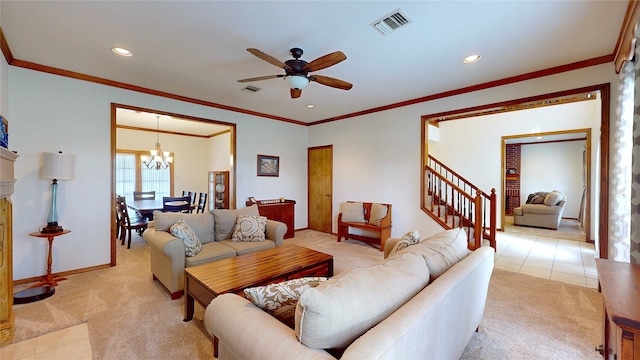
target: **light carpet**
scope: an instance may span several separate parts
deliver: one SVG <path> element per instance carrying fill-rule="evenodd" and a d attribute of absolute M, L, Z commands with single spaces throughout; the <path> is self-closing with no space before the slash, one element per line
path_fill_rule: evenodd
<path fill-rule="evenodd" d="M 202 322 L 204 309 L 196 303 L 193 321 L 183 322 L 183 298 L 173 301 L 159 282 L 153 281 L 149 266 L 149 250 L 147 244 L 135 234 L 130 250 L 118 245 L 117 266 L 72 276 L 57 287 L 55 295 L 39 302 L 13 306 L 17 322 L 14 343 L 84 322 L 88 325 L 90 341 L 94 359 L 173 359 L 178 358 L 213 359 L 212 344 Z M 593 349 L 600 343 L 600 320 L 602 316 L 602 298 L 596 290 L 511 272 L 495 268 L 491 281 L 485 315 L 478 332 L 474 334 L 461 359 L 601 359 Z M 334 236 L 313 231 L 296 231 L 296 237 L 284 241 L 304 246 L 334 255 L 335 274 L 354 268 L 373 265 L 383 261 L 381 252 L 367 244 L 351 240 L 337 243 Z M 23 289 L 26 285 L 16 286 L 15 291 Z"/>

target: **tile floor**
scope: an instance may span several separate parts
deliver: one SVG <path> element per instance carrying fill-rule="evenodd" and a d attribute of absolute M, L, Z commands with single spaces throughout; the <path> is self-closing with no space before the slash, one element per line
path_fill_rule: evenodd
<path fill-rule="evenodd" d="M 594 245 L 582 241 L 568 240 L 521 233 L 505 232 L 497 232 L 497 247 L 495 267 L 502 269 L 593 288 L 597 288 L 598 284 L 595 262 L 595 252 Z M 87 324 L 83 324 L 61 330 L 0 348 L 0 359 L 25 360 L 61 360 L 72 359 L 76 360 L 93 359 L 89 339 Z"/>
<path fill-rule="evenodd" d="M 0 359 L 5 360 L 65 360 L 69 359 L 80 360 L 92 360 L 92 355 L 87 324 L 85 323 L 17 343 L 8 345 L 0 348 Z"/>
<path fill-rule="evenodd" d="M 497 247 L 495 267 L 498 268 L 527 274 L 548 279 L 570 283 L 592 288 L 598 288 L 597 272 L 595 262 L 595 246 L 587 242 L 547 237 L 529 234 L 505 232 L 498 232 L 496 241 Z"/>

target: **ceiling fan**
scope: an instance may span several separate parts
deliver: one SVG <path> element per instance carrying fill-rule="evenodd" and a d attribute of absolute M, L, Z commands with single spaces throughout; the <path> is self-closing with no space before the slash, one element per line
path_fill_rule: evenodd
<path fill-rule="evenodd" d="M 295 58 L 283 62 L 255 48 L 249 48 L 247 51 L 259 58 L 269 63 L 285 70 L 285 74 L 275 75 L 270 75 L 239 80 L 237 82 L 248 82 L 264 80 L 276 78 L 284 78 L 290 86 L 291 99 L 300 97 L 302 90 L 309 82 L 314 81 L 323 85 L 345 90 L 351 90 L 352 84 L 345 81 L 325 76 L 317 75 L 309 75 L 309 73 L 332 66 L 346 59 L 346 56 L 340 51 L 333 52 L 309 62 L 300 59 L 304 51 L 299 48 L 294 48 L 290 49 L 290 54 Z"/>

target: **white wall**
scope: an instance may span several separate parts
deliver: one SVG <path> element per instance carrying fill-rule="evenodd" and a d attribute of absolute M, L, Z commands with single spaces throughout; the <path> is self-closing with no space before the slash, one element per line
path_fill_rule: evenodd
<path fill-rule="evenodd" d="M 439 226 L 420 210 L 420 116 L 425 115 L 588 86 L 611 82 L 611 98 L 616 99 L 617 78 L 611 63 L 456 96 L 311 127 L 309 131 L 309 146 L 334 145 L 334 187 L 333 200 L 334 232 L 339 204 L 348 200 L 375 201 L 393 204 L 392 220 L 393 224 L 392 235 L 397 237 L 412 229 L 418 230 L 423 237 L 442 230 Z M 505 121 L 489 127 L 484 125 L 462 126 L 459 120 L 444 123 L 457 129 L 448 131 L 440 127 L 440 146 L 429 144 L 429 151 L 448 161 L 461 163 L 453 167 L 463 175 L 469 174 L 483 189 L 500 188 L 501 175 L 500 164 L 500 135 L 496 132 L 505 125 L 504 134 L 519 134 L 524 132 L 520 129 L 506 130 L 512 125 Z M 544 130 L 537 123 L 542 119 L 536 119 L 536 123 L 528 128 L 528 132 L 535 132 Z M 592 230 L 596 231 L 597 219 L 592 213 Z M 490 150 L 481 145 L 488 140 L 493 146 Z M 590 127 L 570 123 L 570 128 Z M 596 191 L 592 198 L 597 201 Z M 553 129 L 567 128 L 558 126 Z M 594 148 L 593 157 L 597 154 Z"/>
<path fill-rule="evenodd" d="M 111 163 L 110 152 L 110 104 L 114 102 L 174 113 L 228 122 L 237 124 L 237 202 L 242 205 L 249 195 L 261 199 L 285 197 L 297 201 L 295 228 L 307 227 L 307 147 L 334 144 L 334 223 L 340 203 L 349 200 L 379 201 L 393 204 L 393 235 L 398 236 L 411 229 L 418 229 L 424 237 L 441 230 L 420 208 L 420 116 L 427 114 L 609 82 L 613 82 L 611 98 L 615 100 L 617 79 L 612 65 L 607 64 L 556 75 L 325 124 L 307 127 L 172 100 L 9 66 L 7 116 L 10 120 L 11 148 L 19 153 L 16 169 L 17 184 L 14 196 L 14 280 L 44 275 L 47 243 L 27 235 L 46 223 L 50 194 L 50 183 L 38 177 L 42 152 L 61 150 L 78 155 L 76 179 L 62 182 L 59 188 L 58 209 L 61 225 L 73 231 L 55 240 L 53 254 L 53 271 L 57 272 L 107 264 L 110 258 Z M 256 154 L 280 155 L 280 177 L 257 177 L 256 172 Z M 468 153 L 478 152 L 475 148 L 469 147 Z"/>
<path fill-rule="evenodd" d="M 59 151 L 78 155 L 76 165 L 76 179 L 60 182 L 58 197 L 59 224 L 73 231 L 56 239 L 53 248 L 53 271 L 57 272 L 108 264 L 110 260 L 111 195 L 110 116 L 110 103 L 119 103 L 237 124 L 237 138 L 238 202 L 243 205 L 246 197 L 269 198 L 284 196 L 298 201 L 296 208 L 296 227 L 306 227 L 306 181 L 300 181 L 306 178 L 306 127 L 177 101 L 15 67 L 8 67 L 8 101 L 10 110 L 6 115 L 10 122 L 10 147 L 21 155 L 16 164 L 16 192 L 12 198 L 14 202 L 14 240 L 13 244 L 14 280 L 23 279 L 46 274 L 47 241 L 27 235 L 46 224 L 51 192 L 49 181 L 39 177 L 42 152 Z M 282 164 L 279 178 L 256 177 L 256 155 L 260 153 L 280 156 Z M 197 184 L 185 183 L 185 186 L 201 186 Z"/>
<path fill-rule="evenodd" d="M 558 190 L 566 196 L 567 200 L 563 214 L 563 218 L 578 218 L 583 189 L 583 182 L 582 178 L 583 170 L 583 151 L 587 141 L 572 141 L 568 142 L 521 145 L 521 204 L 525 203 L 529 194 L 539 191 L 547 191 Z"/>

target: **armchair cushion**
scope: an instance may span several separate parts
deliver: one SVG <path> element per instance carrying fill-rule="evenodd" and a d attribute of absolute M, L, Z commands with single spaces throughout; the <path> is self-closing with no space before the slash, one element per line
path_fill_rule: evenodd
<path fill-rule="evenodd" d="M 369 223 L 376 226 L 381 226 L 381 222 L 383 218 L 387 215 L 388 208 L 386 205 L 378 203 L 373 203 L 371 207 L 371 211 L 369 219 Z"/>
<path fill-rule="evenodd" d="M 183 220 L 178 220 L 175 224 L 171 226 L 170 230 L 171 234 L 183 241 L 185 250 L 185 256 L 193 256 L 202 250 L 202 245 L 196 234 L 194 232 Z"/>
<path fill-rule="evenodd" d="M 196 214 L 192 214 L 176 212 L 166 212 L 154 211 L 154 226 L 156 230 L 170 232 L 170 227 L 174 225 L 179 220 L 185 221 L 197 236 L 201 243 L 204 244 L 215 240 L 214 231 L 214 220 L 212 216 L 206 213 Z"/>
<path fill-rule="evenodd" d="M 232 241 L 237 242 L 246 241 L 257 242 L 265 240 L 265 230 L 267 218 L 262 216 L 238 215 L 236 222 L 235 229 L 233 233 Z"/>
<path fill-rule="evenodd" d="M 259 216 L 258 204 L 253 205 L 242 209 L 229 210 L 231 209 L 215 209 L 211 211 L 215 221 L 215 240 L 219 241 L 231 239 L 234 231 L 238 215 L 246 215 Z"/>
<path fill-rule="evenodd" d="M 364 208 L 362 202 L 345 202 L 340 205 L 340 211 L 342 214 L 342 221 L 347 222 L 365 222 L 364 213 Z"/>

